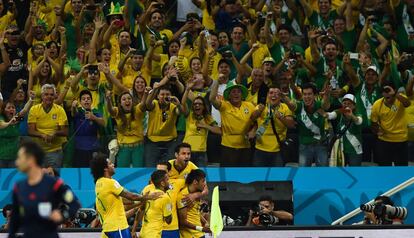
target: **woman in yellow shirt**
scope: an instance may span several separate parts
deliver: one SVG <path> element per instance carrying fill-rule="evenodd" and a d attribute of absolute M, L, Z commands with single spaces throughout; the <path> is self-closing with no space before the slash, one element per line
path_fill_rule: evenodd
<path fill-rule="evenodd" d="M 0 0 L 0 32 L 1 32 L 7 29 L 5 28 L 10 25 L 15 20 L 16 12 L 16 8 L 14 4 L 14 1 Z M 9 4 L 11 3 L 12 5 Z"/>
<path fill-rule="evenodd" d="M 117 167 L 128 167 L 132 164 L 133 167 L 144 167 L 143 153 L 144 151 L 143 140 L 144 140 L 143 123 L 142 123 L 145 111 L 145 104 L 143 103 L 134 106 L 131 93 L 127 92 L 122 93 L 119 98 L 119 107 L 112 107 L 112 96 L 110 91 L 106 96 L 106 101 L 109 113 L 115 119 L 117 126 L 117 138 L 119 146 L 119 149 L 117 157 Z M 143 94 L 145 99 L 147 94 Z"/>
<path fill-rule="evenodd" d="M 53 84 L 57 86 L 59 82 L 59 78 L 61 74 L 53 74 L 52 69 L 52 68 L 55 63 L 50 57 L 45 57 L 32 72 L 32 75 L 30 75 L 28 84 L 28 88 L 29 90 L 33 90 L 35 93 L 35 104 L 39 103 L 41 99 L 41 87 L 45 84 Z"/>
<path fill-rule="evenodd" d="M 192 149 L 191 158 L 192 162 L 198 166 L 203 167 L 207 165 L 207 141 L 208 131 L 216 134 L 221 134 L 221 128 L 217 126 L 217 124 L 212 117 L 209 111 L 205 100 L 202 96 L 198 96 L 193 100 L 192 105 L 190 110 L 188 109 L 187 102 L 188 95 L 191 89 L 194 85 L 194 83 L 190 81 L 187 85 L 185 92 L 182 99 L 183 111 L 186 118 L 186 127 L 185 134 L 183 142 L 190 144 Z"/>

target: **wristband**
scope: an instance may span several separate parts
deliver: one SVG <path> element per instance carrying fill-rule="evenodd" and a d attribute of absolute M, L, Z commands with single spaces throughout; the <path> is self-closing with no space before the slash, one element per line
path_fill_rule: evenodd
<path fill-rule="evenodd" d="M 203 231 L 203 227 L 199 226 L 197 226 L 194 228 L 198 231 L 202 232 Z"/>

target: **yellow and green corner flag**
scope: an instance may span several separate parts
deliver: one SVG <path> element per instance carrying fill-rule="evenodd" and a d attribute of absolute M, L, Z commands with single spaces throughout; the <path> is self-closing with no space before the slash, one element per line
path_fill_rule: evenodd
<path fill-rule="evenodd" d="M 213 191 L 212 200 L 211 210 L 210 223 L 210 230 L 212 231 L 214 238 L 218 237 L 223 229 L 224 226 L 223 223 L 221 211 L 219 204 L 219 191 L 218 186 L 216 186 Z"/>

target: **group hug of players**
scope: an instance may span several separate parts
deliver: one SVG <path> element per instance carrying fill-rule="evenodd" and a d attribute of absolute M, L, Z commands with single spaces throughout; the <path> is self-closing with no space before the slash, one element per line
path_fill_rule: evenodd
<path fill-rule="evenodd" d="M 195 238 L 204 237 L 205 232 L 210 232 L 208 221 L 209 221 L 208 214 L 201 211 L 201 199 L 208 194 L 208 189 L 206 183 L 206 174 L 190 161 L 191 155 L 191 145 L 184 143 L 178 145 L 175 151 L 175 159 L 157 165 L 157 169 L 152 173 L 150 182 L 143 190 L 141 194 L 132 193 L 123 188 L 117 181 L 112 178 L 115 173 L 115 168 L 113 163 L 104 157 L 98 156 L 91 161 L 91 171 L 96 183 L 95 191 L 96 193 L 96 207 L 102 227 L 102 237 L 115 238 L 121 238 L 137 237 L 136 231 L 139 224 L 141 224 L 141 229 L 139 233 L 139 238 L 155 238 L 159 237 L 168 238 Z M 132 232 L 130 232 L 126 216 L 124 205 L 129 200 L 139 202 L 139 208 L 136 214 Z"/>
<path fill-rule="evenodd" d="M 175 148 L 175 159 L 158 164 L 156 171 L 152 173 L 150 181 L 141 194 L 132 193 L 123 188 L 117 181 L 112 178 L 115 173 L 115 168 L 113 162 L 103 155 L 96 156 L 91 162 L 91 172 L 95 180 L 96 206 L 100 223 L 102 227 L 102 237 L 115 238 L 126 238 L 137 237 L 137 228 L 141 223 L 140 238 L 197 238 L 204 237 L 205 232 L 210 232 L 208 221 L 208 211 L 201 209 L 202 205 L 201 201 L 208 193 L 205 173 L 190 161 L 191 155 L 191 145 L 183 143 Z M 8 230 L 9 238 L 21 237 L 26 238 L 58 238 L 58 226 L 75 216 L 80 207 L 80 203 L 69 187 L 61 179 L 50 176 L 44 172 L 42 165 L 45 159 L 45 152 L 36 142 L 26 142 L 21 145 L 17 155 L 16 168 L 27 176 L 15 184 L 12 194 L 12 211 Z M 132 232 L 130 232 L 124 204 L 132 204 L 138 207 Z"/>

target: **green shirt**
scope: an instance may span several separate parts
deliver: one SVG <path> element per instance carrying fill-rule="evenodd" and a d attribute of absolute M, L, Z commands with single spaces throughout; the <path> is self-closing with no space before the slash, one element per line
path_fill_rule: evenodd
<path fill-rule="evenodd" d="M 344 132 L 342 137 L 343 143 L 343 153 L 353 155 L 362 154 L 362 125 L 356 125 L 355 123 L 351 122 L 351 124 L 349 128 Z M 347 126 L 350 122 L 350 121 L 345 118 L 342 113 L 336 111 L 337 115 L 337 121 L 338 121 L 336 129 L 336 133 L 343 132 Z M 360 115 L 355 115 L 358 116 L 362 116 Z"/>
<path fill-rule="evenodd" d="M 345 30 L 340 36 L 341 40 L 342 39 L 344 46 L 344 52 L 355 52 L 358 36 L 355 27 L 351 30 Z"/>
<path fill-rule="evenodd" d="M 355 96 L 356 100 L 356 104 L 357 112 L 361 115 L 363 120 L 362 124 L 362 128 L 369 128 L 371 124 L 370 120 L 371 114 L 371 110 L 373 103 L 377 100 L 382 97 L 381 92 L 381 90 L 378 84 L 374 86 L 374 88 L 371 94 L 370 94 L 366 88 L 365 82 L 361 80 L 361 83 L 356 87 L 354 89 Z"/>
<path fill-rule="evenodd" d="M 313 144 L 322 142 L 325 138 L 325 118 L 316 111 L 322 108 L 322 101 L 316 100 L 311 113 L 309 113 L 305 110 L 304 101 L 297 101 L 296 106 L 295 114 L 298 125 L 298 129 L 299 141 L 300 144 Z"/>
<path fill-rule="evenodd" d="M 303 57 L 304 55 L 304 51 L 302 47 L 298 45 L 294 44 L 291 45 L 291 49 L 287 49 L 285 48 L 278 42 L 279 43 L 275 43 L 269 50 L 272 57 L 275 60 L 276 64 L 276 65 L 280 63 L 284 57 L 285 53 L 286 52 L 290 51 L 292 48 L 296 53 L 300 53 Z"/>
<path fill-rule="evenodd" d="M 328 28 L 333 26 L 334 19 L 335 20 L 338 16 L 338 14 L 336 10 L 330 10 L 329 14 L 327 19 L 323 18 L 318 12 L 314 10 L 312 13 L 312 14 L 308 19 L 310 27 L 311 26 L 319 27 L 323 29 L 323 30 L 327 30 Z"/>
<path fill-rule="evenodd" d="M 0 160 L 14 160 L 16 157 L 18 151 L 19 139 L 20 134 L 19 131 L 19 124 L 14 124 L 16 125 L 11 125 L 3 129 L 0 129 Z M 4 117 L 0 115 L 0 121 L 5 121 Z"/>
<path fill-rule="evenodd" d="M 319 60 L 315 65 L 317 72 L 314 78 L 315 79 L 315 83 L 319 91 L 322 90 L 327 79 L 325 73 L 328 71 L 329 67 L 326 62 L 325 56 L 321 56 Z M 345 86 L 346 82 L 344 78 L 344 74 L 342 68 L 342 61 L 341 61 L 337 59 L 336 62 L 336 67 L 334 71 L 333 72 L 333 76 L 337 79 L 338 83 L 338 86 L 341 87 Z"/>
<path fill-rule="evenodd" d="M 414 39 L 409 40 L 409 36 L 405 28 L 404 23 L 404 19 L 403 14 L 404 16 L 406 12 L 409 16 L 409 18 L 412 28 L 414 28 L 414 16 L 410 16 L 410 12 L 407 5 L 404 3 L 406 2 L 401 0 L 399 5 L 395 8 L 395 15 L 397 19 L 397 31 L 396 29 L 397 34 L 396 36 L 398 44 L 399 44 L 403 51 L 409 51 L 410 48 L 414 48 Z"/>

